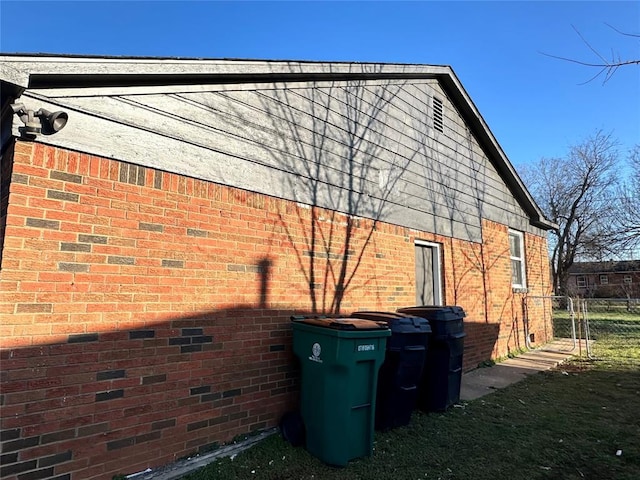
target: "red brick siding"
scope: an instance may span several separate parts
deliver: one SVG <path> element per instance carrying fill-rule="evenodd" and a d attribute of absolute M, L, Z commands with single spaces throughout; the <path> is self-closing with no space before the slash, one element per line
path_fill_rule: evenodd
<path fill-rule="evenodd" d="M 511 285 L 511 267 L 509 254 L 508 227 L 494 222 L 483 221 L 483 245 L 476 247 L 481 250 L 479 255 L 482 260 L 476 260 L 476 264 L 482 265 L 479 272 L 483 284 L 476 287 L 487 302 L 482 310 L 482 300 L 477 298 L 476 303 L 479 307 L 471 312 L 477 312 L 477 318 L 485 324 L 475 325 L 473 318 L 467 318 L 467 331 L 470 338 L 473 334 L 473 329 L 478 327 L 477 340 L 471 339 L 471 345 L 464 351 L 467 358 L 465 365 L 472 366 L 485 359 L 503 357 L 510 353 L 526 347 L 525 332 L 533 333 L 537 345 L 551 340 L 549 302 L 537 308 L 530 302 L 529 312 L 525 312 L 525 297 L 550 295 L 551 291 L 549 275 L 546 238 L 528 234 L 524 235 L 525 245 L 527 284 L 527 293 L 515 293 Z M 486 318 L 481 317 L 486 310 Z M 524 320 L 528 320 L 527 327 Z"/>
<path fill-rule="evenodd" d="M 6 477 L 13 480 L 22 471 L 42 470 L 45 477 L 70 473 L 72 479 L 103 478 L 157 466 L 246 432 L 275 425 L 280 415 L 296 403 L 297 374 L 291 352 L 289 314 L 311 312 L 314 306 L 309 286 L 312 260 L 315 273 L 315 310 L 330 310 L 345 248 L 349 257 L 346 279 L 351 278 L 341 308 L 346 312 L 361 309 L 391 310 L 414 303 L 414 242 L 416 238 L 442 243 L 445 303 L 461 305 L 467 311 L 465 369 L 523 344 L 521 298 L 511 293 L 506 226 L 487 222 L 483 224 L 485 243 L 481 245 L 300 206 L 295 203 L 210 183 L 33 143 L 17 142 L 12 172 L 25 181 L 11 183 L 1 280 L 3 437 L 6 441 Z M 545 239 L 527 235 L 527 249 L 531 250 L 530 285 L 544 278 L 546 253 L 536 264 L 535 251 L 547 249 Z M 311 241 L 312 224 L 316 229 L 315 248 Z M 353 228 L 346 248 L 347 224 Z"/>
<path fill-rule="evenodd" d="M 11 183 L 12 172 L 13 144 L 10 144 L 2 154 L 0 168 L 0 263 L 2 259 L 4 232 L 5 232 L 7 208 L 8 207 L 9 187 Z M 15 180 L 19 182 L 24 179 L 17 176 Z"/>
<path fill-rule="evenodd" d="M 568 291 L 572 295 L 588 298 L 640 298 L 640 272 L 629 271 L 625 272 L 612 272 L 604 271 L 600 273 L 594 273 L 570 274 L 568 280 Z M 584 277 L 585 281 L 585 286 L 578 286 L 577 281 L 578 277 Z M 602 283 L 601 278 L 602 274 L 607 276 L 607 283 Z M 625 277 L 630 277 L 631 283 L 625 282 Z"/>
<path fill-rule="evenodd" d="M 528 291 L 526 301 L 526 313 L 528 320 L 528 332 L 533 335 L 535 345 L 543 344 L 551 340 L 553 335 L 550 321 L 551 309 L 550 299 L 541 298 L 552 295 L 552 285 L 548 257 L 548 247 L 546 238 L 529 235 L 525 235 L 525 248 L 527 272 Z"/>

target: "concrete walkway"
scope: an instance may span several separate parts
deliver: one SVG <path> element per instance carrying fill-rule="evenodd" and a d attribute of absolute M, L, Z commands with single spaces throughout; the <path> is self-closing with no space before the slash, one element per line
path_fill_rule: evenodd
<path fill-rule="evenodd" d="M 460 401 L 467 401 L 476 399 L 524 379 L 526 376 L 551 369 L 572 357 L 578 355 L 579 347 L 574 347 L 573 341 L 569 339 L 559 339 L 534 350 L 528 351 L 513 358 L 508 359 L 491 367 L 477 369 L 462 375 Z"/>

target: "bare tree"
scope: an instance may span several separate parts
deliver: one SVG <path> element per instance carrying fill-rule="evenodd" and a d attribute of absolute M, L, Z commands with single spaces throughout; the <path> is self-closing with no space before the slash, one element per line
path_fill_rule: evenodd
<path fill-rule="evenodd" d="M 631 253 L 631 256 L 638 256 L 640 248 L 640 144 L 636 144 L 631 150 L 628 157 L 628 164 L 630 175 L 619 187 L 618 198 L 618 209 L 614 221 L 615 228 L 620 232 L 620 248 Z"/>
<path fill-rule="evenodd" d="M 616 192 L 618 157 L 617 142 L 611 135 L 599 130 L 580 143 L 571 147 L 565 158 L 543 158 L 534 165 L 523 169 L 523 177 L 530 190 L 549 219 L 558 225 L 557 229 L 551 230 L 550 247 L 553 272 L 553 283 L 556 293 L 561 294 L 565 293 L 569 269 L 577 259 L 601 259 L 616 253 L 612 251 L 618 239 L 618 233 L 612 226 L 616 211 Z"/>
<path fill-rule="evenodd" d="M 595 59 L 590 61 L 576 60 L 578 59 L 543 53 L 546 56 L 598 69 L 597 73 L 584 83 L 589 83 L 604 74 L 603 84 L 607 82 L 616 72 L 620 67 L 632 65 L 640 65 L 640 59 L 630 58 L 625 58 L 621 57 L 620 53 L 612 50 L 609 57 L 605 56 L 588 41 L 576 27 L 572 25 L 572 28 L 595 57 Z M 623 32 L 612 26 L 604 23 L 610 28 L 622 36 L 631 38 L 640 39 L 640 34 Z"/>

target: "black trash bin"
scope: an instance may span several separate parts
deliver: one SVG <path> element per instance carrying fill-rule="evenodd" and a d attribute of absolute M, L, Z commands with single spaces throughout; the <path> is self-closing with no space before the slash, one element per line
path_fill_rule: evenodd
<path fill-rule="evenodd" d="M 458 306 L 417 306 L 398 309 L 398 312 L 422 317 L 428 320 L 432 329 L 425 367 L 425 373 L 419 389 L 417 407 L 424 411 L 444 411 L 451 406 L 459 402 L 462 373 L 464 344 L 465 332 L 464 334 L 463 320 L 466 315 L 463 309 Z"/>
<path fill-rule="evenodd" d="M 390 312 L 354 312 L 351 317 L 387 322 L 392 335 L 387 342 L 385 359 L 379 371 L 375 420 L 375 427 L 379 430 L 385 430 L 409 424 L 412 413 L 416 406 L 418 399 L 419 386 L 422 379 L 431 330 L 429 323 L 426 319 L 406 314 Z"/>

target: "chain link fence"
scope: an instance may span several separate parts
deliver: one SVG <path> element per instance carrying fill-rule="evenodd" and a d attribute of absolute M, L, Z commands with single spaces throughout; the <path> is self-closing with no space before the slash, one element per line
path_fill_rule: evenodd
<path fill-rule="evenodd" d="M 612 298 L 604 299 L 591 298 L 574 300 L 577 306 L 577 318 L 580 324 L 584 325 L 584 337 L 588 342 L 588 355 L 593 358 L 617 358 L 626 362 L 640 363 L 640 299 L 622 299 Z"/>
<path fill-rule="evenodd" d="M 525 336 L 527 340 L 527 348 L 534 348 L 530 343 L 531 333 L 535 328 L 535 324 L 542 325 L 545 332 L 544 341 L 556 340 L 555 347 L 560 350 L 567 351 L 572 351 L 578 349 L 578 333 L 576 323 L 575 307 L 573 301 L 570 297 L 560 296 L 527 296 L 524 301 L 525 323 Z M 557 341 L 562 339 L 562 343 Z M 546 331 L 549 327 L 550 331 Z"/>
<path fill-rule="evenodd" d="M 553 339 L 565 339 L 564 347 L 574 352 L 577 356 L 592 358 L 616 358 L 625 362 L 640 363 L 640 299 L 620 299 L 616 298 L 600 299 L 593 299 L 562 297 L 533 297 L 526 302 L 536 301 L 540 304 L 541 298 L 545 305 L 544 312 L 550 312 L 552 320 Z"/>
<path fill-rule="evenodd" d="M 557 349 L 571 352 L 580 357 L 595 359 L 615 358 L 619 361 L 628 362 L 640 365 L 640 299 L 621 299 L 617 298 L 597 299 L 574 298 L 563 296 L 530 296 L 525 299 L 525 334 L 536 324 L 551 325 L 552 334 L 546 338 L 553 337 Z"/>

